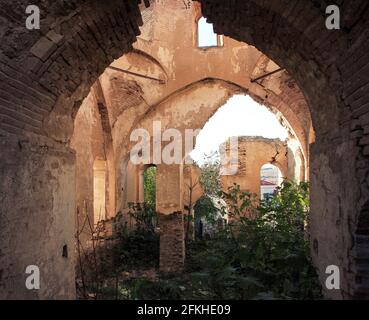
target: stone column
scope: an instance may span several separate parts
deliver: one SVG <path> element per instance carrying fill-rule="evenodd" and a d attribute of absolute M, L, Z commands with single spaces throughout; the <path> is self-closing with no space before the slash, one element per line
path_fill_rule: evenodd
<path fill-rule="evenodd" d="M 357 257 L 353 256 L 354 251 L 357 210 L 360 192 L 356 174 L 355 160 L 358 156 L 359 148 L 355 140 L 350 140 L 348 133 L 345 140 L 335 139 L 335 143 L 325 142 L 334 140 L 316 141 L 311 147 L 311 182 L 310 203 L 311 203 L 309 224 L 310 240 L 312 259 L 317 269 L 322 285 L 324 296 L 331 299 L 351 298 L 354 293 L 357 280 L 355 266 Z M 325 285 L 327 277 L 326 268 L 332 265 L 337 266 L 340 271 L 340 290 L 328 290 Z"/>
<path fill-rule="evenodd" d="M 71 150 L 61 145 L 53 144 L 50 140 L 34 142 L 27 138 L 19 138 L 0 133 L 0 197 L 1 201 L 0 214 L 0 299 L 74 299 L 76 294 L 75 284 L 75 155 Z M 38 266 L 40 273 L 40 290 L 27 290 L 25 283 L 28 276 L 25 269 L 31 265 Z"/>
<path fill-rule="evenodd" d="M 183 167 L 180 165 L 158 165 L 157 170 L 156 201 L 156 209 L 159 214 L 160 240 L 160 271 L 168 273 L 177 273 L 182 271 L 184 266 L 185 251 L 184 242 L 183 202 L 182 181 L 183 183 Z"/>

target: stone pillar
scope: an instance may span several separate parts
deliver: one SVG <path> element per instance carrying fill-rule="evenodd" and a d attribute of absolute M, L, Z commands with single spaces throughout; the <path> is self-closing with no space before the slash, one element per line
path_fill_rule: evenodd
<path fill-rule="evenodd" d="M 331 299 L 346 299 L 353 295 L 355 284 L 355 257 L 353 257 L 354 235 L 356 227 L 357 208 L 360 194 L 359 185 L 356 175 L 355 160 L 359 151 L 356 141 L 347 139 L 337 140 L 333 143 L 316 141 L 311 147 L 311 185 L 310 200 L 311 204 L 309 229 L 312 259 L 317 269 L 323 288 L 324 296 Z M 328 290 L 324 284 L 327 278 L 326 269 L 330 264 L 338 267 L 340 271 L 340 290 Z"/>
<path fill-rule="evenodd" d="M 184 266 L 185 251 L 184 244 L 184 229 L 183 212 L 176 212 L 169 215 L 160 214 L 159 219 L 159 225 L 161 230 L 160 243 L 160 271 L 167 273 L 178 273 L 182 271 Z"/>
<path fill-rule="evenodd" d="M 1 201 L 0 214 L 0 299 L 71 299 L 75 298 L 75 222 L 75 154 L 67 148 L 61 145 L 56 145 L 49 141 L 33 142 L 29 139 L 6 135 L 0 133 L 0 197 Z M 40 290 L 28 290 L 25 284 L 27 276 L 26 268 L 31 265 L 38 266 L 40 273 Z"/>
<path fill-rule="evenodd" d="M 183 194 L 182 190 L 183 180 L 183 167 L 180 165 L 158 165 L 157 170 L 156 201 L 156 208 L 159 215 L 159 225 L 161 234 L 160 239 L 160 271 L 168 273 L 177 273 L 182 271 L 184 266 L 185 251 L 184 242 L 183 200 Z"/>

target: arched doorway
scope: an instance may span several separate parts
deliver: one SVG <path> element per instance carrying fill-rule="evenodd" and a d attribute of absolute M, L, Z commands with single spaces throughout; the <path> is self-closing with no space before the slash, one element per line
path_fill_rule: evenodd
<path fill-rule="evenodd" d="M 143 174 L 143 192 L 144 194 L 143 199 L 146 204 L 155 211 L 156 209 L 156 170 L 157 172 L 156 166 L 152 165 L 153 166 L 147 166 L 144 171 Z"/>
<path fill-rule="evenodd" d="M 283 182 L 283 178 L 282 173 L 278 167 L 271 164 L 265 164 L 261 167 L 260 172 L 260 199 L 263 200 L 267 200 L 273 197 L 276 193 L 277 189 L 281 184 Z"/>
<path fill-rule="evenodd" d="M 66 145 L 73 131 L 73 118 L 94 81 L 113 60 L 132 49 L 132 44 L 139 32 L 138 26 L 141 22 L 140 7 L 134 3 L 115 0 L 110 2 L 93 1 L 60 8 L 44 3 L 45 21 L 58 21 L 44 26 L 45 36 L 26 31 L 18 31 L 22 40 L 16 48 L 10 38 L 5 44 L 1 57 L 1 122 L 2 148 L 8 152 L 1 154 L 3 212 L 7 222 L 1 226 L 1 264 L 4 268 L 4 278 L 15 280 L 4 285 L 1 295 L 5 297 L 74 297 L 73 257 L 65 258 L 61 252 L 66 242 L 73 247 L 75 179 L 74 175 L 75 155 Z M 367 137 L 368 111 L 365 104 L 366 91 L 361 89 L 366 76 L 364 67 L 368 61 L 367 42 L 361 35 L 367 31 L 363 1 L 359 1 L 352 15 L 344 20 L 342 29 L 333 33 L 325 28 L 324 14 L 314 1 L 307 1 L 298 8 L 295 2 L 238 1 L 233 7 L 219 1 L 201 0 L 203 14 L 214 25 L 216 33 L 254 45 L 288 71 L 297 82 L 309 103 L 316 132 L 316 139 L 309 157 L 312 189 L 312 208 L 311 235 L 314 245 L 314 261 L 324 282 L 326 265 L 341 265 L 342 275 L 342 290 L 335 292 L 326 292 L 327 296 L 338 298 L 353 297 L 357 291 L 355 261 L 350 254 L 357 243 L 351 239 L 363 206 L 367 203 L 368 145 Z M 44 275 L 44 281 L 54 289 L 37 293 L 26 293 L 19 274 L 23 274 L 25 264 L 35 260 L 43 265 L 52 265 Z M 19 222 L 23 221 L 25 228 L 22 234 L 22 246 L 14 248 L 9 234 L 16 234 Z M 18 20 L 5 17 L 7 31 L 17 30 Z M 37 220 L 44 222 L 34 229 L 25 227 Z M 310 12 L 296 19 L 295 10 Z M 31 256 L 34 247 L 45 249 Z M 333 38 L 332 45 L 327 45 L 327 39 Z M 9 1 L 9 8 L 17 4 Z M 37 189 L 38 193 L 30 192 Z"/>

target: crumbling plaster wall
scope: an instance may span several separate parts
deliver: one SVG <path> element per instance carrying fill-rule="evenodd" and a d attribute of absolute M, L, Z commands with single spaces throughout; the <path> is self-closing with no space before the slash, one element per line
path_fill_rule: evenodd
<path fill-rule="evenodd" d="M 368 297 L 368 263 L 360 263 L 360 270 L 355 262 L 363 256 L 357 241 L 357 223 L 367 210 L 368 196 L 368 121 L 367 95 L 368 27 L 366 23 L 368 15 L 367 0 L 339 1 L 343 14 L 341 30 L 331 32 L 325 29 L 324 16 L 325 7 L 319 1 L 237 1 L 233 7 L 222 0 L 202 0 L 203 13 L 215 24 L 217 32 L 256 46 L 289 72 L 297 82 L 309 104 L 317 134 L 311 159 L 313 221 L 311 231 L 315 262 L 319 269 L 323 284 L 325 265 L 334 263 L 340 266 L 342 273 L 342 291 L 326 292 L 329 297 Z M 66 2 L 44 1 L 40 5 L 44 15 L 42 31 L 30 32 L 24 28 L 24 9 L 28 1 L 1 0 L 4 10 L 13 14 L 1 14 L 0 86 L 0 125 L 2 144 L 13 149 L 23 141 L 36 146 L 35 151 L 46 144 L 59 151 L 56 158 L 60 160 L 71 152 L 65 145 L 73 133 L 73 116 L 97 78 L 113 60 L 132 50 L 132 43 L 139 33 L 140 13 L 136 1 L 74 1 Z M 1 223 L 6 228 L 1 233 L 2 269 L 2 279 L 19 279 L 28 259 L 23 254 L 15 255 L 9 243 L 8 230 L 17 229 L 19 222 L 12 217 L 24 219 L 23 210 L 28 209 L 30 225 L 40 224 L 39 234 L 43 236 L 45 230 L 57 230 L 74 216 L 73 209 L 49 207 L 49 197 L 37 197 L 27 183 L 37 184 L 38 179 L 49 182 L 48 166 L 39 167 L 37 175 L 28 165 L 28 160 L 39 154 L 41 163 L 54 157 L 48 154 L 32 151 L 24 156 L 14 153 L 1 153 L 1 181 L 7 181 L 7 173 L 11 167 L 10 178 L 22 171 L 22 180 L 15 179 L 13 184 L 1 184 L 2 199 L 7 199 L 1 213 Z M 74 290 L 71 284 L 73 273 L 71 260 L 50 260 L 60 239 L 56 236 L 35 238 L 33 232 L 24 232 L 12 240 L 26 243 L 23 250 L 30 252 L 37 247 L 33 258 L 47 264 L 50 277 L 45 279 L 44 286 L 48 294 L 41 294 L 40 298 L 52 296 L 56 298 L 73 295 Z M 55 180 L 59 184 L 68 179 L 67 192 L 58 192 L 59 202 L 68 205 L 73 203 L 70 171 L 65 169 Z M 24 283 L 18 280 L 12 284 L 6 281 L 4 295 L 22 298 L 31 294 L 24 289 Z M 73 229 L 63 228 L 67 242 L 73 239 Z M 37 217 L 40 208 L 48 208 L 43 220 Z M 45 219 L 55 214 L 60 221 Z M 363 236 L 365 245 L 369 236 L 367 232 Z M 63 279 L 57 277 L 61 268 Z M 166 57 L 166 51 L 161 49 L 161 54 Z M 24 203 L 24 208 L 15 206 Z M 175 34 L 180 36 L 183 30 Z"/>
<path fill-rule="evenodd" d="M 237 92 L 248 93 L 258 101 L 266 104 L 290 131 L 292 136 L 297 136 L 302 146 L 303 153 L 308 156 L 308 134 L 311 130 L 311 122 L 308 108 L 299 89 L 292 79 L 284 72 L 257 83 L 252 83 L 251 79 L 273 70 L 279 67 L 253 47 L 225 37 L 223 47 L 204 49 L 197 48 L 197 28 L 196 21 L 201 15 L 199 4 L 194 3 L 185 8 L 181 3 L 165 2 L 154 1 L 150 7 L 144 10 L 145 25 L 141 29 L 142 34 L 135 45 L 134 51 L 114 61 L 99 79 L 101 93 L 107 106 L 115 156 L 115 166 L 123 168 L 117 174 L 117 205 L 115 213 L 127 206 L 121 198 L 126 198 L 125 192 L 127 182 L 120 178 L 125 175 L 123 161 L 127 156 L 127 142 L 133 129 L 146 118 L 153 120 L 152 114 L 156 112 L 157 107 L 166 101 L 173 100 L 184 92 L 189 92 L 188 88 L 194 88 L 200 83 L 205 83 L 204 79 L 223 79 L 235 88 L 228 94 L 233 94 Z M 202 113 L 201 105 L 203 101 L 199 101 L 195 115 L 202 120 L 208 119 L 210 113 Z M 177 127 L 180 121 L 171 123 L 170 127 Z M 188 107 L 180 103 L 176 109 Z M 209 95 L 203 94 L 203 100 L 209 99 Z M 171 108 L 171 112 L 182 112 Z M 155 120 L 161 120 L 161 114 Z M 229 61 L 229 66 L 223 63 Z M 178 33 L 182 36 L 173 36 Z M 176 118 L 169 115 L 170 119 Z M 190 68 L 192 72 L 186 72 Z"/>
<path fill-rule="evenodd" d="M 0 259 L 0 299 L 53 299 L 57 297 L 61 299 L 73 299 L 75 295 L 75 245 L 74 241 L 75 223 L 75 154 L 71 151 L 44 139 L 37 144 L 25 139 L 21 140 L 14 136 L 10 139 L 5 140 L 5 136 L 0 133 L 0 146 L 1 180 L 0 233 L 1 240 Z M 26 278 L 30 275 L 25 273 L 27 267 L 32 265 L 38 266 L 40 271 L 40 290 L 26 290 Z"/>
<path fill-rule="evenodd" d="M 183 199 L 184 209 L 188 213 L 189 207 L 193 206 L 196 202 L 203 194 L 203 190 L 200 183 L 201 170 L 197 165 L 193 164 L 188 164 L 183 166 L 183 185 L 181 188 L 183 192 Z M 128 162 L 126 169 L 127 176 L 126 181 L 127 188 L 125 193 L 126 195 L 127 203 L 144 203 L 144 188 L 143 173 L 146 169 L 148 165 L 133 165 L 132 162 Z"/>
<path fill-rule="evenodd" d="M 104 135 L 99 111 L 93 89 L 88 96 L 83 102 L 75 118 L 74 131 L 70 145 L 76 152 L 76 204 L 77 216 L 81 242 L 85 244 L 86 241 L 90 240 L 93 232 L 93 227 L 97 222 L 94 215 L 94 164 L 96 160 L 101 160 L 106 161 L 106 155 L 104 143 Z M 85 223 L 87 218 L 91 224 Z"/>
<path fill-rule="evenodd" d="M 180 131 L 184 139 L 186 130 L 191 129 L 196 130 L 202 128 L 209 118 L 215 113 L 217 109 L 227 101 L 234 93 L 239 92 L 239 88 L 231 84 L 221 81 L 206 80 L 189 87 L 155 106 L 146 117 L 137 123 L 135 129 L 145 129 L 151 136 L 153 133 L 153 125 L 154 121 L 160 121 L 162 131 L 173 128 Z M 129 156 L 130 151 L 136 142 L 130 142 L 129 138 L 121 141 L 120 147 L 118 148 L 119 152 L 117 155 L 118 159 L 125 159 Z M 122 186 L 126 186 L 126 182 L 121 179 L 124 174 L 121 169 L 119 176 L 117 175 L 118 180 L 117 185 Z M 118 198 L 117 203 L 121 205 L 120 209 L 124 210 L 128 203 L 122 203 L 122 193 Z M 185 139 L 182 140 L 182 158 L 186 158 L 185 149 Z M 209 98 L 204 100 L 204 96 Z M 151 145 L 151 151 L 153 150 Z"/>
<path fill-rule="evenodd" d="M 1 206 L 0 219 L 0 298 L 17 299 L 75 299 L 75 261 L 74 257 L 75 243 L 75 153 L 67 146 L 73 132 L 73 119 L 95 80 L 113 60 L 132 49 L 132 43 L 139 32 L 138 27 L 141 18 L 138 3 L 134 1 L 70 1 L 66 2 L 44 1 L 37 3 L 42 13 L 41 30 L 26 30 L 25 25 L 25 8 L 29 5 L 28 1 L 14 1 L 2 0 L 0 18 L 0 140 L 1 146 L 0 181 Z M 35 265 L 40 268 L 41 290 L 28 290 L 25 285 L 26 277 L 25 270 L 28 265 Z M 65 258 L 62 253 L 69 253 Z"/>
<path fill-rule="evenodd" d="M 111 68 L 107 69 L 100 79 L 110 113 L 114 148 L 117 154 L 116 165 L 122 168 L 117 174 L 117 211 L 126 211 L 127 203 L 132 199 L 137 199 L 137 177 L 132 179 L 125 171 L 128 163 L 122 166 L 123 159 L 127 159 L 130 148 L 129 137 L 133 129 L 143 128 L 152 133 L 152 121 L 162 121 L 162 130 L 169 128 L 179 129 L 184 136 L 184 129 L 200 129 L 216 110 L 232 95 L 238 93 L 249 94 L 258 101 L 267 105 L 288 129 L 291 135 L 299 138 L 304 154 L 308 155 L 308 134 L 311 129 L 311 121 L 307 105 L 298 87 L 286 73 L 272 76 L 270 80 L 252 84 L 251 80 L 278 67 L 257 50 L 251 46 L 226 38 L 223 47 L 204 49 L 197 48 L 197 28 L 196 21 L 201 15 L 199 4 L 193 4 L 186 8 L 177 3 L 168 7 L 168 2 L 153 2 L 150 8 L 152 23 L 143 25 L 142 32 L 145 37 L 139 39 L 135 46 L 135 51 L 113 62 Z M 206 91 L 205 87 L 222 84 L 229 89 L 220 100 L 218 93 Z M 181 37 L 173 36 L 181 30 Z M 230 61 L 230 65 L 225 65 L 223 61 Z M 186 72 L 190 67 L 192 72 Z M 204 87 L 203 92 L 198 88 Z"/>
<path fill-rule="evenodd" d="M 115 150 L 120 148 L 119 143 L 127 137 L 134 126 L 143 117 L 154 107 L 169 97 L 196 83 L 208 78 L 223 80 L 244 88 L 244 92 L 249 94 L 258 101 L 267 105 L 281 120 L 290 131 L 292 135 L 297 136 L 302 145 L 304 155 L 308 158 L 308 136 L 311 129 L 311 121 L 308 107 L 301 92 L 296 84 L 286 72 L 274 75 L 261 81 L 252 83 L 252 79 L 271 71 L 275 70 L 278 66 L 253 47 L 225 37 L 223 47 L 205 49 L 197 48 L 197 26 L 196 21 L 201 15 L 199 4 L 194 3 L 185 8 L 181 2 L 159 1 L 153 1 L 146 18 L 145 23 L 141 30 L 142 34 L 134 46 L 134 51 L 114 61 L 110 68 L 106 70 L 100 79 L 108 105 L 115 146 Z"/>
<path fill-rule="evenodd" d="M 241 191 L 248 192 L 257 195 L 260 199 L 260 190 L 261 186 L 260 182 L 261 178 L 260 172 L 263 165 L 268 164 L 272 164 L 276 166 L 281 170 L 283 177 L 290 179 L 294 178 L 288 176 L 289 170 L 288 154 L 289 152 L 287 142 L 283 142 L 278 139 L 268 139 L 260 137 L 238 137 L 238 169 L 236 174 L 232 175 L 222 176 L 221 178 L 222 188 L 226 193 L 235 183 L 240 186 Z"/>

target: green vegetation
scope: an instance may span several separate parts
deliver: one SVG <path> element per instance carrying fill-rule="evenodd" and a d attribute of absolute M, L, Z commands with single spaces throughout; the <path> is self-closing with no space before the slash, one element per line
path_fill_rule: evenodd
<path fill-rule="evenodd" d="M 304 227 L 308 217 L 308 186 L 305 182 L 299 185 L 289 182 L 284 182 L 277 195 L 269 200 L 258 205 L 253 195 L 241 192 L 236 184 L 223 196 L 228 205 L 228 213 L 232 220 L 226 229 L 218 233 L 216 237 L 207 241 L 200 251 L 196 253 L 193 265 L 197 266 L 192 285 L 197 284 L 195 293 L 203 292 L 204 298 L 225 299 L 257 299 L 261 298 L 296 299 L 316 299 L 321 297 L 318 279 L 309 255 L 309 247 Z"/>
<path fill-rule="evenodd" d="M 129 228 L 126 226 L 116 229 L 115 238 L 116 236 L 117 242 L 115 248 L 115 268 L 121 272 L 136 270 L 144 270 L 152 268 L 158 268 L 159 262 L 159 237 L 155 230 L 157 226 L 157 216 L 155 211 L 148 204 L 144 203 L 145 204 L 129 204 L 129 215 L 135 220 L 135 228 Z"/>
<path fill-rule="evenodd" d="M 308 186 L 305 182 L 299 185 L 289 182 L 285 182 L 274 197 L 261 203 L 257 201 L 254 195 L 242 192 L 237 184 L 221 195 L 227 204 L 227 212 L 231 222 L 209 239 L 198 241 L 189 241 L 187 248 L 186 270 L 183 274 L 169 278 L 158 273 L 155 277 L 140 276 L 136 277 L 121 277 L 116 281 L 115 295 L 108 294 L 119 299 L 321 299 L 321 291 L 317 276 L 309 255 L 309 247 L 305 227 L 308 217 Z M 143 214 L 142 222 L 137 230 L 120 234 L 119 249 L 118 269 L 120 274 L 126 270 L 139 269 L 143 266 L 156 268 L 159 260 L 159 240 L 147 214 L 135 207 L 132 213 L 136 218 Z M 205 198 L 201 205 L 204 210 L 211 207 Z M 104 285 L 100 290 L 110 291 Z"/>
<path fill-rule="evenodd" d="M 200 183 L 203 189 L 205 195 L 210 196 L 218 196 L 221 191 L 220 174 L 220 170 L 221 166 L 218 160 L 214 160 L 214 155 L 212 156 L 208 156 L 204 164 L 200 167 L 201 169 Z"/>
<path fill-rule="evenodd" d="M 155 210 L 156 202 L 156 167 L 153 167 L 155 166 L 147 168 L 144 172 L 144 202 L 154 210 Z"/>
<path fill-rule="evenodd" d="M 196 203 L 194 207 L 195 214 L 195 218 L 196 220 L 201 219 L 205 219 L 208 223 L 215 224 L 216 222 L 216 215 L 218 212 L 218 210 L 215 205 L 212 199 L 207 195 L 203 195 Z"/>

